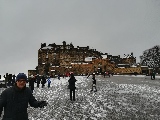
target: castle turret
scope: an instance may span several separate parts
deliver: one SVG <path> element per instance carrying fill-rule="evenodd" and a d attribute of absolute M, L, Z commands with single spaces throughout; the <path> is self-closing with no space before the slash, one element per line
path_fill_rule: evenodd
<path fill-rule="evenodd" d="M 64 47 L 65 45 L 66 47 L 66 42 L 65 41 L 62 42 Z"/>
<path fill-rule="evenodd" d="M 46 43 L 41 43 L 41 48 L 46 47 Z"/>

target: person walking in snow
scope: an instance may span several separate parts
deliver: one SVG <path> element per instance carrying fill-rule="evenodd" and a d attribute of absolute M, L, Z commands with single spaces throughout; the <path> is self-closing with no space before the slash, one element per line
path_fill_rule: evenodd
<path fill-rule="evenodd" d="M 90 74 L 91 73 L 88 73 L 87 78 L 89 78 Z"/>
<path fill-rule="evenodd" d="M 95 92 L 97 92 L 96 83 L 95 74 L 93 72 L 92 79 L 92 86 L 91 93 L 93 90 L 93 88 L 95 88 Z"/>
<path fill-rule="evenodd" d="M 154 70 L 151 74 L 151 80 L 155 80 L 155 72 Z"/>
<path fill-rule="evenodd" d="M 15 74 L 11 77 L 13 77 L 12 82 L 12 86 L 14 86 L 15 82 L 15 78 L 16 78 Z"/>
<path fill-rule="evenodd" d="M 27 86 L 26 88 L 27 76 L 23 73 L 19 73 L 16 77 L 16 81 L 15 85 L 11 87 L 6 89 L 1 93 L 0 98 L 0 118 L 3 110 L 4 108 L 4 112 L 2 120 L 29 120 L 28 117 L 27 108 L 29 103 L 31 107 L 38 108 L 38 107 L 42 108 L 47 105 L 47 102 L 45 101 L 37 101 L 33 95 L 31 91 Z"/>
<path fill-rule="evenodd" d="M 36 80 L 34 76 L 32 74 L 31 77 L 29 80 L 29 86 L 33 94 L 34 87 L 34 84 Z"/>
<path fill-rule="evenodd" d="M 49 76 L 46 82 L 48 83 L 48 88 L 50 88 L 51 81 Z"/>
<path fill-rule="evenodd" d="M 39 75 L 37 75 L 36 79 L 38 89 L 39 87 L 39 86 L 41 79 Z"/>
<path fill-rule="evenodd" d="M 6 87 L 7 87 L 9 76 L 7 72 L 6 75 L 2 76 L 5 78 L 5 83 Z"/>
<path fill-rule="evenodd" d="M 41 84 L 42 84 L 42 88 L 45 86 L 46 80 L 45 76 L 43 74 Z"/>
<path fill-rule="evenodd" d="M 75 78 L 73 72 L 70 76 L 70 79 L 68 80 L 69 84 L 70 94 L 70 100 L 73 101 L 71 100 L 75 101 L 75 92 L 76 86 L 75 88 L 75 83 L 77 80 Z M 72 95 L 73 92 L 73 97 Z"/>
<path fill-rule="evenodd" d="M 60 74 L 58 74 L 58 78 L 60 81 Z"/>

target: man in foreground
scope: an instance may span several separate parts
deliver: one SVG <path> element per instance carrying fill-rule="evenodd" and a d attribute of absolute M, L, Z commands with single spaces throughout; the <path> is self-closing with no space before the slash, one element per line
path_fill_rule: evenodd
<path fill-rule="evenodd" d="M 31 91 L 27 86 L 26 88 L 27 76 L 23 73 L 19 73 L 16 78 L 16 82 L 14 86 L 6 89 L 1 93 L 0 98 L 0 117 L 1 115 L 4 107 L 4 112 L 3 119 L 1 120 L 28 120 L 28 112 L 27 114 L 28 103 L 29 103 L 31 107 L 35 107 L 36 108 L 40 107 L 41 108 L 47 105 L 46 101 L 37 101 L 33 95 Z"/>

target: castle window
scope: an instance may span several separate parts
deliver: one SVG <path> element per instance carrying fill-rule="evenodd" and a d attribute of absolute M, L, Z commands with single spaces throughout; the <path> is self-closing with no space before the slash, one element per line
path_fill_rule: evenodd
<path fill-rule="evenodd" d="M 71 54 L 70 57 L 74 57 L 74 54 Z"/>

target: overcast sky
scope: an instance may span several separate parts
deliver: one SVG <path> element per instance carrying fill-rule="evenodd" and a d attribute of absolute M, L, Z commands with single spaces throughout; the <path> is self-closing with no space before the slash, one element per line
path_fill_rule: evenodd
<path fill-rule="evenodd" d="M 28 69 L 35 69 L 38 63 L 38 50 L 43 42 L 47 44 L 54 43 L 61 45 L 64 40 L 68 44 L 72 43 L 76 48 L 77 46 L 84 47 L 89 46 L 94 49 L 95 49 L 104 53 L 109 53 L 112 55 L 120 55 L 122 58 L 124 54 L 128 54 L 132 52 L 137 59 L 137 62 L 139 62 L 139 56 L 143 54 L 143 51 L 152 47 L 159 44 L 160 38 L 160 0 L 0 0 L 0 69 L 0 74 L 9 73 L 16 74 L 22 72 L 28 74 Z"/>

